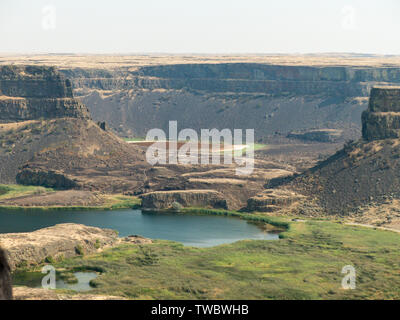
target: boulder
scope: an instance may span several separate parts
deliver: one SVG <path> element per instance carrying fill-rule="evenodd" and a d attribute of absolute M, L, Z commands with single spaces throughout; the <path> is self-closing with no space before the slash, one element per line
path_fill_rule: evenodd
<path fill-rule="evenodd" d="M 18 184 L 43 186 L 53 188 L 62 189 L 79 188 L 78 183 L 64 174 L 60 171 L 56 170 L 50 170 L 44 171 L 35 169 L 27 168 L 22 168 L 18 173 L 16 177 L 16 181 Z"/>

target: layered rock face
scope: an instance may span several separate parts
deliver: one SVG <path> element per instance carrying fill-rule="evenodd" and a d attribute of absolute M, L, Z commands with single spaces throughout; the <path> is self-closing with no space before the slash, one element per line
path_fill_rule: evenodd
<path fill-rule="evenodd" d="M 66 79 L 52 67 L 16 66 L 2 66 L 0 69 L 0 122 L 10 122 L 30 120 L 68 117 L 77 118 L 89 118 L 89 114 L 87 108 L 77 100 L 73 98 L 71 85 L 70 81 Z"/>
<path fill-rule="evenodd" d="M 152 192 L 141 195 L 142 203 L 142 207 L 145 209 L 174 209 L 174 205 L 188 207 L 192 206 L 195 207 L 207 207 L 227 209 L 227 204 L 222 194 L 214 190 L 178 190 L 174 191 L 160 191 Z"/>
<path fill-rule="evenodd" d="M 293 66 L 274 65 L 259 63 L 225 63 L 211 64 L 205 63 L 145 66 L 111 70 L 107 69 L 65 69 L 61 71 L 70 78 L 76 93 L 89 108 L 95 121 L 105 121 L 121 135 L 132 136 L 145 136 L 149 129 L 158 128 L 168 131 L 168 120 L 177 120 L 180 128 L 191 128 L 198 131 L 204 128 L 230 129 L 241 128 L 255 128 L 256 140 L 267 137 L 286 136 L 289 132 L 316 129 L 341 129 L 343 134 L 339 137 L 342 141 L 359 138 L 361 129 L 360 116 L 367 106 L 367 99 L 371 87 L 378 84 L 399 84 L 400 68 L 393 67 Z"/>
<path fill-rule="evenodd" d="M 122 57 L 98 56 L 52 56 L 29 57 L 30 61 L 39 65 L 58 65 L 65 76 L 70 79 L 75 93 L 90 110 L 94 120 L 107 122 L 112 129 L 125 136 L 145 136 L 149 129 L 158 128 L 168 131 L 168 120 L 177 120 L 180 128 L 190 128 L 198 130 L 205 128 L 254 128 L 257 140 L 285 136 L 291 131 L 301 132 L 312 129 L 340 129 L 344 131 L 339 140 L 358 139 L 361 135 L 361 113 L 366 109 L 370 87 L 377 85 L 400 85 L 400 67 L 397 59 L 352 56 L 322 57 L 299 56 L 243 57 L 222 57 L 126 56 Z M 9 60 L 21 64 L 26 57 Z"/>
<path fill-rule="evenodd" d="M 369 108 L 362 115 L 362 131 L 363 139 L 368 141 L 395 138 L 400 138 L 400 87 L 376 87 L 371 90 Z"/>

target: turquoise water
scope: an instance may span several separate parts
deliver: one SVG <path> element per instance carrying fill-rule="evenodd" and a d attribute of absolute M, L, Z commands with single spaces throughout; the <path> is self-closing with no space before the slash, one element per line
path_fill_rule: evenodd
<path fill-rule="evenodd" d="M 245 239 L 274 240 L 278 239 L 278 234 L 264 231 L 255 225 L 240 219 L 232 217 L 205 215 L 189 215 L 169 213 L 149 213 L 136 210 L 95 211 L 61 210 L 0 210 L 0 233 L 28 232 L 62 223 L 77 223 L 92 226 L 117 230 L 120 236 L 139 235 L 154 239 L 160 239 L 177 241 L 189 246 L 208 247 Z"/>

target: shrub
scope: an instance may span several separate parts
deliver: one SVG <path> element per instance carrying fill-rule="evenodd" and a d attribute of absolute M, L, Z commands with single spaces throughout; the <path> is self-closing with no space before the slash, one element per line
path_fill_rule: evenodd
<path fill-rule="evenodd" d="M 75 248 L 76 255 L 77 254 L 83 256 L 84 254 L 84 250 L 82 246 L 81 245 L 77 245 Z"/>
<path fill-rule="evenodd" d="M 173 210 L 174 209 L 176 211 L 180 211 L 183 207 L 180 203 L 175 201 L 176 202 L 173 202 L 171 206 Z"/>
<path fill-rule="evenodd" d="M 56 262 L 54 258 L 51 256 L 49 256 L 45 258 L 45 263 L 54 264 Z"/>
<path fill-rule="evenodd" d="M 99 249 L 101 247 L 101 243 L 99 239 L 96 239 L 95 245 L 94 245 L 96 249 Z"/>

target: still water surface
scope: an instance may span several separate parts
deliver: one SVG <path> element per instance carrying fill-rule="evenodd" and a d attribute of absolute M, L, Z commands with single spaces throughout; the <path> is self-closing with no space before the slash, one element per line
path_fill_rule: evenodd
<path fill-rule="evenodd" d="M 189 246 L 208 247 L 226 243 L 230 243 L 240 240 L 247 239 L 270 240 L 278 239 L 278 234 L 264 231 L 255 225 L 234 217 L 202 215 L 191 215 L 168 213 L 145 213 L 140 210 L 91 211 L 61 210 L 0 210 L 0 233 L 28 232 L 62 223 L 77 223 L 92 226 L 117 230 L 120 236 L 139 235 L 154 239 L 160 239 L 177 241 Z"/>

